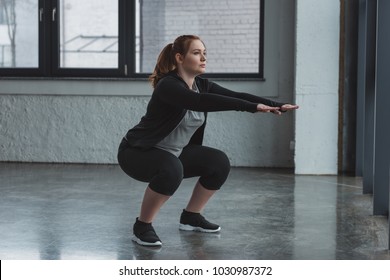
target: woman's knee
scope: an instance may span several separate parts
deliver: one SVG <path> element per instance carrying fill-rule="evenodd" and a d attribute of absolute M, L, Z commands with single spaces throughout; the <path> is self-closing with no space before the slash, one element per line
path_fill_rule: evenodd
<path fill-rule="evenodd" d="M 231 165 L 230 166 L 230 161 L 228 157 L 224 152 L 220 151 L 221 163 L 221 164 L 227 173 L 227 175 L 230 171 Z"/>
<path fill-rule="evenodd" d="M 215 162 L 216 170 L 217 173 L 219 173 L 219 175 L 225 178 L 225 181 L 230 171 L 231 167 L 229 158 L 228 157 L 224 152 L 218 150 Z"/>
<path fill-rule="evenodd" d="M 205 176 L 200 178 L 201 184 L 206 188 L 210 190 L 216 190 L 220 189 L 225 182 L 230 172 L 231 164 L 230 166 L 230 161 L 227 155 L 223 151 L 216 150 L 213 155 L 213 159 L 210 163 L 211 167 L 211 171 L 209 176 Z"/>
<path fill-rule="evenodd" d="M 153 177 L 148 186 L 154 191 L 161 194 L 171 196 L 173 195 L 180 185 L 183 179 L 183 166 L 179 163 L 175 163 L 177 164 L 168 165 L 159 170 L 157 174 Z"/>

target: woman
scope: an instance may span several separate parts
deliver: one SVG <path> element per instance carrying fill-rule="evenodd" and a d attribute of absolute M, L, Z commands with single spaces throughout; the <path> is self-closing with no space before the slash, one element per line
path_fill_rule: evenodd
<path fill-rule="evenodd" d="M 184 35 L 177 38 L 174 43 L 169 44 L 161 51 L 154 71 L 150 78 L 154 91 L 148 104 L 146 113 L 138 124 L 127 132 L 120 145 L 118 155 L 118 161 L 124 172 L 134 179 L 149 183 L 145 191 L 140 213 L 133 227 L 133 241 L 146 246 L 159 246 L 163 244 L 153 228 L 152 222 L 163 204 L 171 197 L 179 186 L 183 178 L 200 177 L 195 186 L 191 197 L 186 207 L 181 214 L 179 229 L 189 231 L 216 232 L 220 231 L 219 225 L 209 222 L 200 214 L 211 196 L 223 185 L 230 171 L 230 164 L 226 155 L 221 151 L 208 147 L 202 146 L 204 130 L 206 124 L 207 112 L 234 110 L 252 112 L 271 112 L 276 114 L 297 108 L 299 106 L 275 102 L 253 95 L 231 91 L 198 76 L 205 72 L 207 59 L 205 46 L 198 36 Z"/>

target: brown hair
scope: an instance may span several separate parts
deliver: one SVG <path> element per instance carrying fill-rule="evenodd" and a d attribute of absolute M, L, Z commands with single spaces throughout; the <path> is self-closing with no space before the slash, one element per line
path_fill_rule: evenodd
<path fill-rule="evenodd" d="M 169 72 L 174 70 L 177 68 L 175 56 L 178 52 L 179 53 L 184 56 L 186 55 L 189 49 L 190 45 L 193 40 L 201 40 L 199 36 L 193 35 L 183 35 L 176 38 L 174 42 L 167 45 L 163 49 L 159 55 L 157 61 L 154 71 L 150 76 L 149 79 L 151 82 L 154 89 L 158 82 L 162 78 Z"/>

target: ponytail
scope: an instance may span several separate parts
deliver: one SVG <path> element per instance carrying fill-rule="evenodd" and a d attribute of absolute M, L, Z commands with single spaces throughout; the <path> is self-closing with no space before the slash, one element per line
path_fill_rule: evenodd
<path fill-rule="evenodd" d="M 177 68 L 175 56 L 178 52 L 179 53 L 184 56 L 186 55 L 189 49 L 190 45 L 193 40 L 200 40 L 199 36 L 193 35 L 183 35 L 176 38 L 174 42 L 169 44 L 163 49 L 159 55 L 154 71 L 150 76 L 149 79 L 151 81 L 153 88 L 155 88 L 159 80 L 171 71 L 175 70 Z"/>
<path fill-rule="evenodd" d="M 154 71 L 150 76 L 149 79 L 151 81 L 153 88 L 155 88 L 159 80 L 163 77 L 169 72 L 175 69 L 176 68 L 175 63 L 175 61 L 173 55 L 173 43 L 171 43 L 164 47 L 164 48 L 159 55 Z"/>

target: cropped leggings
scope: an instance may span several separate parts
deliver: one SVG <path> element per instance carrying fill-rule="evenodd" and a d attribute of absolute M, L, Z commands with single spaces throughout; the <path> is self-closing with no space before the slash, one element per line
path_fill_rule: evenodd
<path fill-rule="evenodd" d="M 118 161 L 120 166 L 125 173 L 136 180 L 149 183 L 149 187 L 154 191 L 161 194 L 171 196 L 177 189 L 184 178 L 187 178 L 200 176 L 199 181 L 205 189 L 214 190 L 218 190 L 226 180 L 230 170 L 230 163 L 226 154 L 219 150 L 213 148 L 197 145 L 190 145 L 184 148 L 180 156 L 177 157 L 170 153 L 161 149 L 153 148 L 146 150 L 130 147 L 122 142 L 118 154 Z"/>

